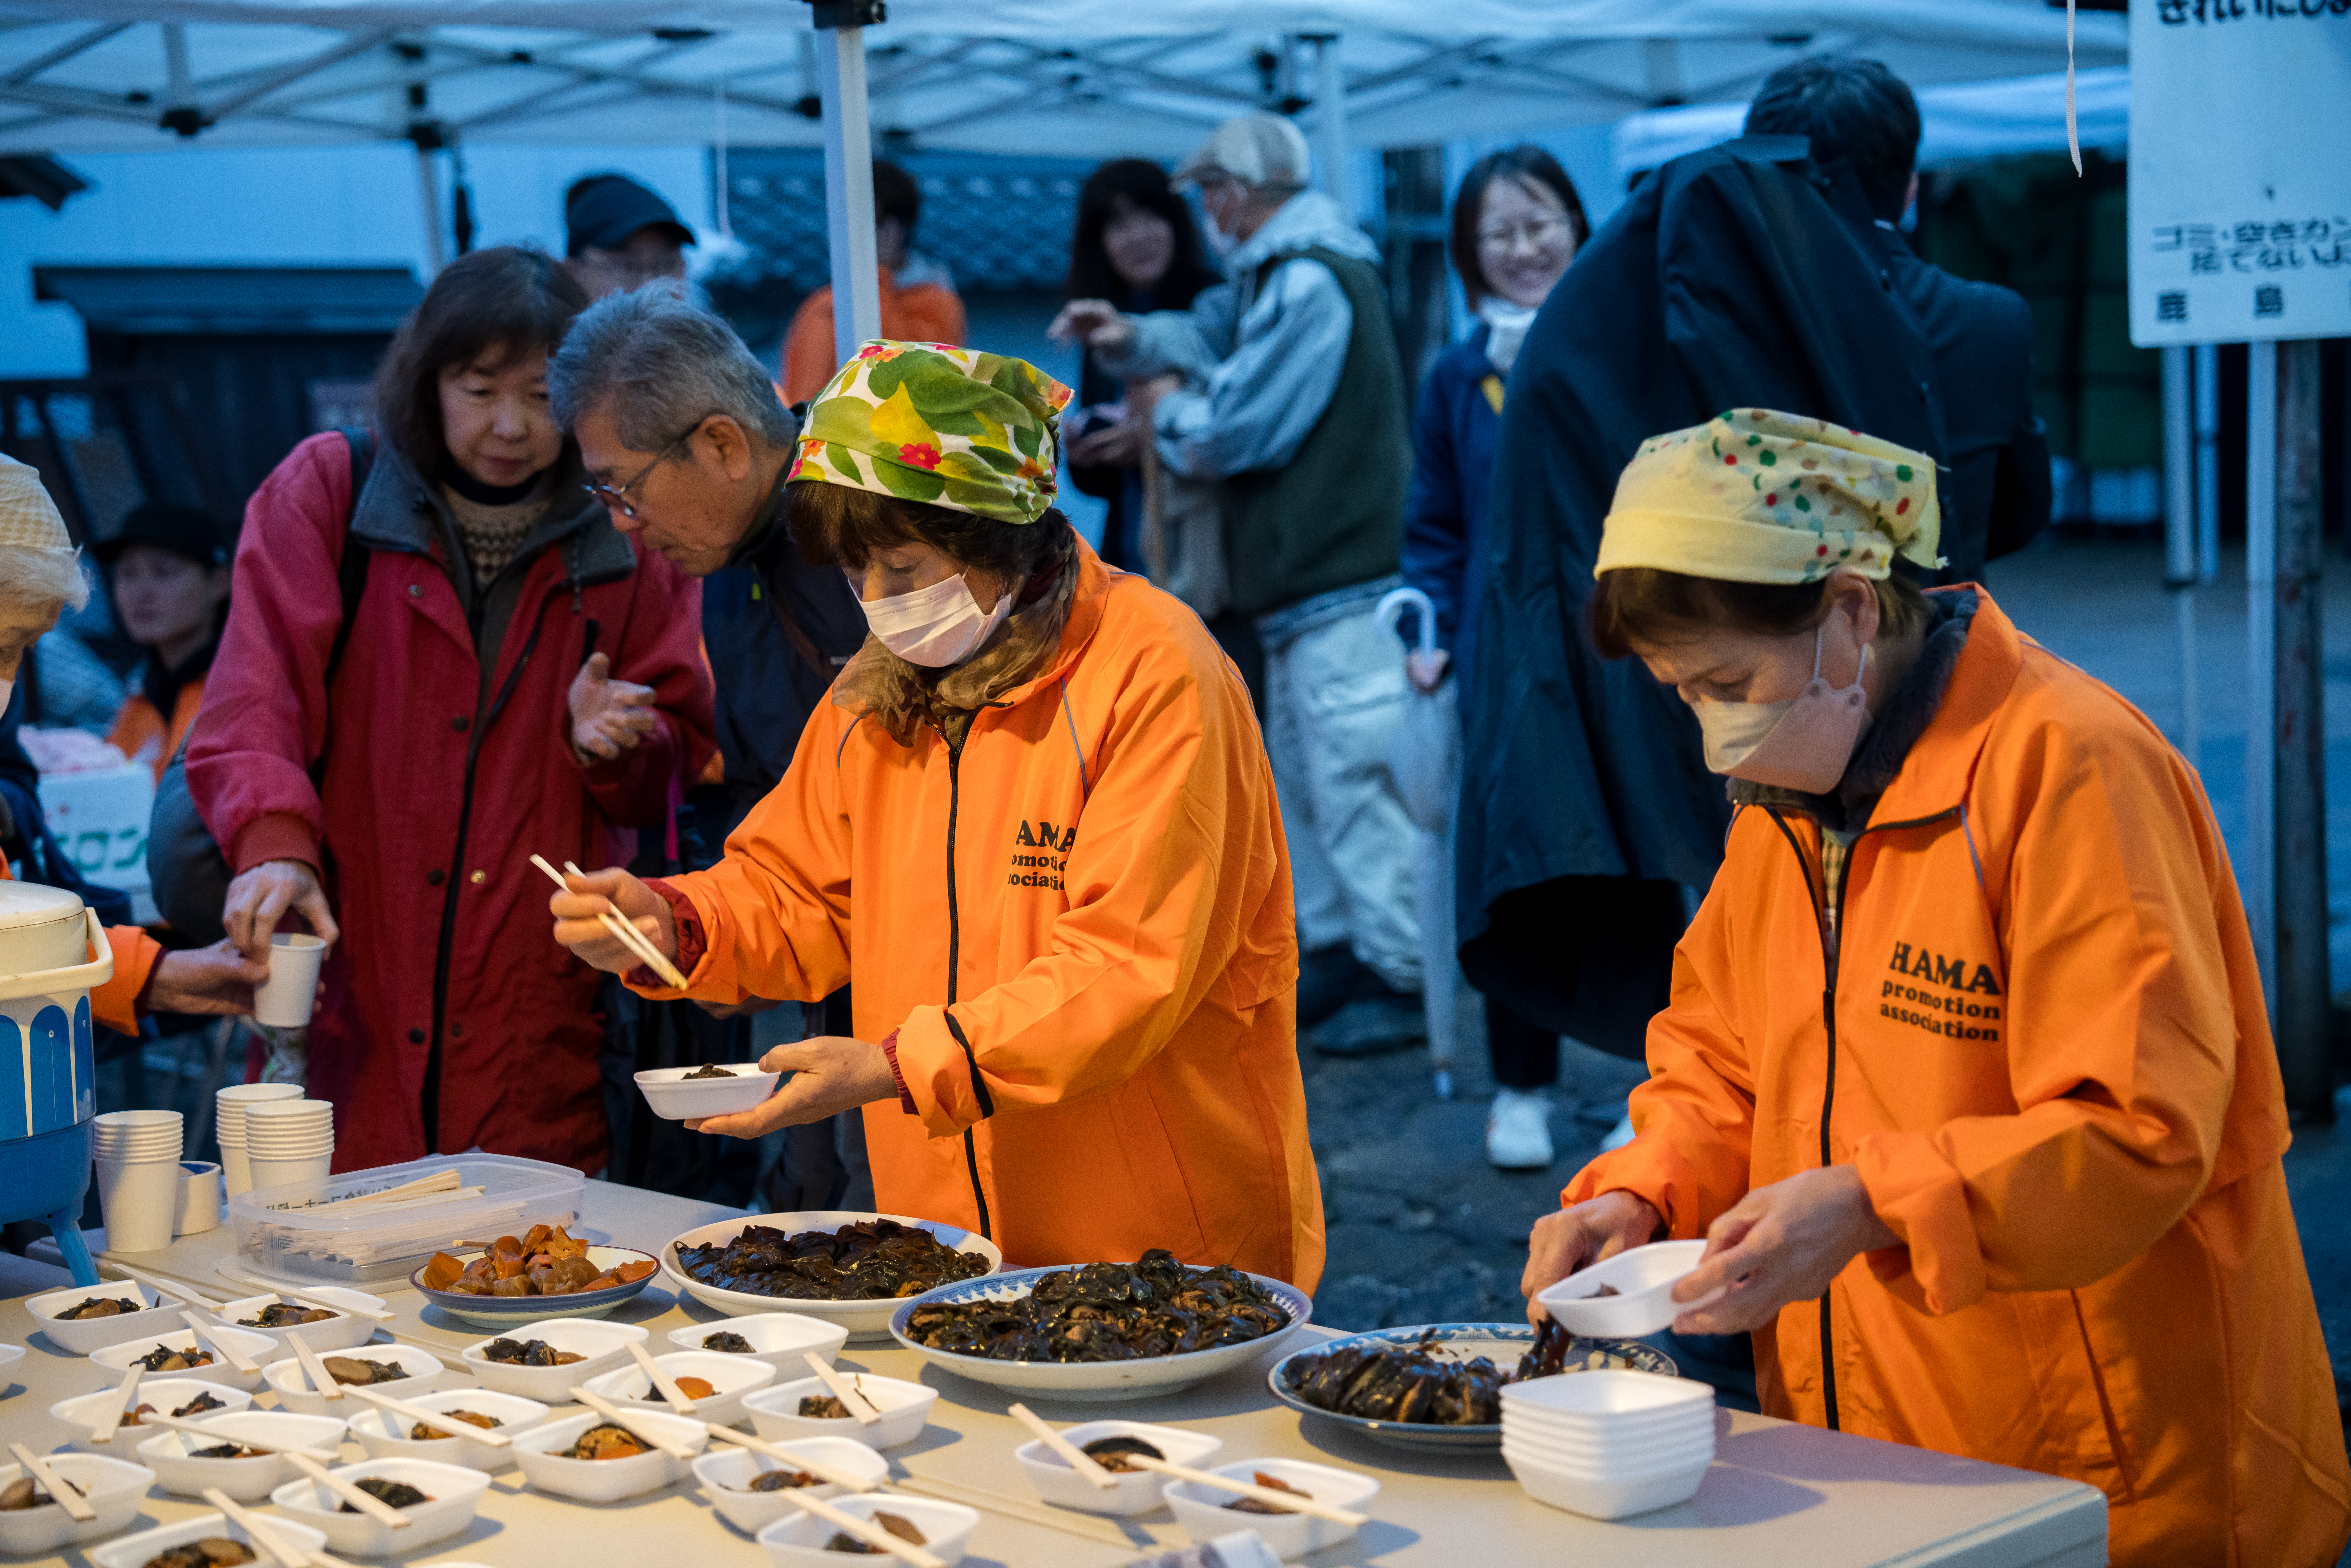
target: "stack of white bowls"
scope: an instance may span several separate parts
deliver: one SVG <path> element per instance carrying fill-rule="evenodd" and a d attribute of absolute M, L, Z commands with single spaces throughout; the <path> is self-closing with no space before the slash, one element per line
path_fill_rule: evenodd
<path fill-rule="evenodd" d="M 1695 1495 L 1713 1458 L 1716 1436 L 1714 1390 L 1705 1384 L 1627 1370 L 1597 1370 L 1509 1384 L 1501 1389 L 1503 1457 L 1522 1488 L 1539 1501 L 1593 1518 L 1616 1519 L 1677 1504 Z"/>
<path fill-rule="evenodd" d="M 304 1098 L 304 1087 L 291 1083 L 243 1083 L 223 1087 L 216 1092 L 215 1128 L 221 1152 L 226 1195 L 232 1197 L 249 1189 L 255 1185 L 250 1176 L 246 1145 L 246 1115 L 250 1106 L 257 1103 Z"/>
<path fill-rule="evenodd" d="M 334 1138 L 331 1102 L 311 1099 L 278 1099 L 248 1103 L 245 1109 L 245 1151 L 251 1187 L 260 1189 L 292 1182 L 325 1180 L 329 1174 Z"/>
<path fill-rule="evenodd" d="M 93 1118 L 94 1162 L 110 1250 L 117 1252 L 154 1251 L 171 1244 L 180 1182 L 183 1131 L 182 1113 L 165 1110 L 107 1112 Z"/>

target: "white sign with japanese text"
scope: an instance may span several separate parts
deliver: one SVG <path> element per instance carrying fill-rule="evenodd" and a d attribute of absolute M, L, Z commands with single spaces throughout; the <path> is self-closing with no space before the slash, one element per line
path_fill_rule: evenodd
<path fill-rule="evenodd" d="M 2129 311 L 2132 341 L 2139 347 L 2351 335 L 2351 0 L 2138 0 L 2130 6 L 2131 100 L 2128 180 Z"/>

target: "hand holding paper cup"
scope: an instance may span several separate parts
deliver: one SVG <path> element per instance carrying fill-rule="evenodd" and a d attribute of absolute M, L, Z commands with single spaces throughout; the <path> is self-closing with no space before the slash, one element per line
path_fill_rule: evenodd
<path fill-rule="evenodd" d="M 256 989 L 254 1017 L 258 1023 L 279 1028 L 305 1028 L 311 1020 L 320 971 L 328 946 L 319 937 L 303 933 L 277 932 L 270 936 L 269 979 Z"/>

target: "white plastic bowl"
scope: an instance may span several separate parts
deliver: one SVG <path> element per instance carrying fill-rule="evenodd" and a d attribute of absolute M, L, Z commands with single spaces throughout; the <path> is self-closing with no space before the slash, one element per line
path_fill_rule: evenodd
<path fill-rule="evenodd" d="M 684 1479 L 690 1461 L 680 1461 L 655 1448 L 625 1459 L 585 1460 L 559 1457 L 558 1450 L 570 1448 L 589 1428 L 607 1422 L 602 1415 L 590 1412 L 543 1424 L 517 1437 L 513 1448 L 526 1480 L 541 1490 L 587 1502 L 616 1502 Z M 708 1432 L 702 1422 L 664 1413 L 640 1412 L 633 1418 L 650 1424 L 650 1428 L 674 1437 L 698 1455 L 708 1444 Z"/>
<path fill-rule="evenodd" d="M 256 1365 L 251 1374 L 239 1373 L 225 1355 L 215 1351 L 211 1364 L 170 1373 L 172 1377 L 207 1382 L 250 1392 L 260 1387 L 264 1364 L 277 1354 L 277 1343 L 266 1335 L 241 1329 L 216 1326 L 210 1333 L 235 1347 Z M 155 1333 L 125 1343 L 115 1343 L 91 1353 L 88 1359 L 110 1383 L 119 1385 L 133 1363 L 161 1344 L 183 1352 L 211 1346 L 200 1346 L 193 1332 L 183 1326 L 175 1332 Z"/>
<path fill-rule="evenodd" d="M 178 1304 L 162 1304 L 155 1292 L 134 1283 L 105 1281 L 95 1287 L 73 1287 L 28 1297 L 26 1306 L 50 1343 L 69 1354 L 85 1356 L 109 1346 L 184 1329 Z M 138 1303 L 140 1310 L 120 1315 L 88 1320 L 61 1320 L 53 1315 L 94 1297 Z"/>
<path fill-rule="evenodd" d="M 691 1470 L 716 1511 L 737 1529 L 752 1535 L 783 1516 L 802 1511 L 798 1500 L 809 1496 L 828 1500 L 844 1495 L 844 1488 L 821 1480 L 810 1487 L 762 1492 L 747 1490 L 752 1477 L 788 1468 L 783 1462 L 751 1450 L 729 1446 L 709 1451 L 695 1461 Z M 781 1445 L 789 1450 L 842 1471 L 879 1482 L 889 1477 L 889 1462 L 869 1447 L 845 1438 L 812 1437 Z"/>
<path fill-rule="evenodd" d="M 1578 1480 L 1635 1481 L 1679 1472 L 1711 1462 L 1714 1452 L 1712 1443 L 1701 1443 L 1667 1453 L 1593 1459 L 1579 1456 L 1562 1456 L 1552 1451 L 1506 1438 L 1500 1451 L 1510 1462 L 1529 1465 L 1566 1479 Z"/>
<path fill-rule="evenodd" d="M 655 1117 L 674 1122 L 753 1110 L 773 1092 L 781 1073 L 764 1071 L 758 1063 L 717 1064 L 737 1076 L 688 1081 L 688 1074 L 701 1070 L 697 1067 L 660 1069 L 636 1072 L 633 1079 Z"/>
<path fill-rule="evenodd" d="M 705 1350 L 704 1341 L 717 1333 L 731 1332 L 741 1335 L 755 1347 L 747 1359 L 757 1359 L 795 1375 L 806 1370 L 804 1356 L 811 1352 L 830 1366 L 847 1343 L 848 1330 L 841 1324 L 796 1312 L 772 1312 L 744 1315 L 708 1323 L 698 1323 L 670 1331 L 668 1340 L 680 1350 Z"/>
<path fill-rule="evenodd" d="M 207 1487 L 217 1487 L 237 1502 L 257 1502 L 298 1473 L 291 1460 L 280 1454 L 241 1459 L 203 1459 L 190 1457 L 193 1450 L 244 1439 L 298 1442 L 328 1457 L 319 1462 L 335 1463 L 345 1424 L 340 1418 L 306 1416 L 280 1411 L 248 1410 L 213 1416 L 202 1423 L 211 1436 L 165 1429 L 139 1442 L 136 1452 L 167 1492 L 198 1498 Z"/>
<path fill-rule="evenodd" d="M 748 1396 L 743 1403 L 758 1436 L 773 1440 L 817 1437 L 843 1437 L 881 1451 L 903 1445 L 921 1434 L 940 1391 L 928 1385 L 865 1374 L 847 1375 L 881 1413 L 881 1419 L 869 1427 L 852 1417 L 810 1418 L 797 1414 L 802 1397 L 830 1395 L 831 1390 L 821 1380 L 812 1376 L 770 1386 Z"/>
<path fill-rule="evenodd" d="M 830 1301 L 791 1299 L 723 1289 L 693 1280 L 677 1263 L 678 1246 L 700 1246 L 731 1241 L 748 1227 L 760 1226 L 795 1234 L 814 1230 L 833 1232 L 847 1225 L 884 1218 L 928 1230 L 947 1247 L 986 1259 L 989 1275 L 1002 1270 L 1002 1251 L 992 1240 L 943 1222 L 865 1211 L 799 1211 L 750 1216 L 700 1227 L 677 1236 L 659 1250 L 662 1272 L 668 1285 L 731 1317 L 789 1312 L 841 1326 L 852 1339 L 876 1340 L 889 1338 L 891 1319 L 905 1299 Z"/>
<path fill-rule="evenodd" d="M 1540 1502 L 1592 1518 L 1612 1521 L 1685 1502 L 1697 1492 L 1711 1462 L 1695 1463 L 1682 1469 L 1625 1479 L 1583 1479 L 1528 1459 L 1513 1457 L 1506 1441 L 1504 1458 L 1524 1491 Z"/>
<path fill-rule="evenodd" d="M 1115 1472 L 1115 1487 L 1098 1490 L 1039 1439 L 1021 1446 L 1014 1456 L 1042 1500 L 1083 1512 L 1118 1516 L 1140 1515 L 1159 1508 L 1169 1479 L 1164 1475 L 1147 1471 Z M 1198 1469 L 1222 1448 L 1221 1439 L 1176 1427 L 1114 1419 L 1087 1422 L 1061 1429 L 1063 1437 L 1080 1448 L 1104 1437 L 1121 1436 L 1139 1438 L 1158 1448 L 1168 1462 Z"/>
<path fill-rule="evenodd" d="M 431 1391 L 446 1366 L 431 1354 L 403 1343 L 362 1346 L 340 1354 L 398 1364 L 408 1375 L 392 1381 L 369 1385 L 372 1392 L 400 1400 Z M 370 1405 L 348 1395 L 332 1402 L 312 1387 L 298 1358 L 271 1362 L 265 1369 L 266 1380 L 284 1408 L 306 1415 L 337 1414 L 346 1419 Z"/>
<path fill-rule="evenodd" d="M 277 1345 L 270 1359 L 294 1354 L 287 1336 L 298 1331 L 309 1348 L 322 1354 L 333 1354 L 364 1343 L 374 1333 L 375 1321 L 340 1311 L 334 1318 L 283 1329 L 252 1328 L 246 1331 L 268 1335 Z M 273 1292 L 241 1298 L 207 1315 L 230 1327 L 246 1327 L 238 1319 L 254 1317 L 271 1304 L 310 1306 Z M 327 1301 L 343 1301 L 346 1305 L 362 1305 L 371 1310 L 382 1310 L 383 1299 L 358 1291 L 322 1286 L 309 1292 Z"/>
<path fill-rule="evenodd" d="M 283 1512 L 321 1531 L 332 1551 L 365 1557 L 404 1553 L 466 1529 L 491 1481 L 486 1474 L 463 1466 L 409 1459 L 370 1459 L 333 1469 L 332 1473 L 348 1481 L 377 1477 L 413 1486 L 432 1500 L 398 1511 L 411 1522 L 399 1530 L 361 1511 L 344 1512 L 342 1500 L 327 1486 L 306 1477 L 285 1483 L 271 1494 L 271 1503 Z"/>
<path fill-rule="evenodd" d="M 1502 1385 L 1500 1396 L 1505 1427 L 1516 1417 L 1552 1426 L 1627 1436 L 1697 1417 L 1697 1412 L 1711 1409 L 1716 1396 L 1712 1386 L 1698 1381 L 1624 1369 L 1610 1368 Z"/>
<path fill-rule="evenodd" d="M 964 1558 L 969 1538 L 982 1517 L 977 1511 L 960 1504 L 911 1496 L 862 1494 L 841 1497 L 834 1504 L 843 1511 L 869 1518 L 876 1511 L 886 1511 L 909 1521 L 925 1537 L 925 1548 L 952 1568 Z M 833 1523 L 804 1511 L 797 1511 L 758 1531 L 756 1540 L 777 1568 L 833 1568 L 852 1558 L 825 1550 L 825 1544 L 839 1530 Z"/>
<path fill-rule="evenodd" d="M 74 1429 L 69 1446 L 76 1451 L 118 1456 L 133 1452 L 138 1443 L 158 1429 L 142 1426 L 120 1425 L 112 1441 L 102 1448 L 89 1443 L 89 1428 L 103 1416 L 110 1402 L 117 1397 L 117 1388 L 112 1387 L 57 1402 L 48 1408 L 50 1416 Z M 172 1376 L 143 1379 L 132 1400 L 125 1403 L 125 1410 L 147 1403 L 167 1416 L 206 1392 L 221 1401 L 225 1408 L 197 1414 L 185 1418 L 202 1420 L 248 1409 L 254 1398 L 245 1391 L 192 1378 Z"/>
<path fill-rule="evenodd" d="M 655 1364 L 674 1379 L 683 1375 L 699 1376 L 714 1385 L 712 1396 L 694 1401 L 688 1413 L 697 1419 L 724 1426 L 737 1424 L 744 1418 L 743 1397 L 775 1382 L 778 1368 L 753 1357 L 693 1350 L 654 1356 Z M 674 1407 L 653 1396 L 651 1378 L 632 1360 L 628 1364 L 591 1379 L 584 1385 L 621 1406 L 666 1410 Z"/>
<path fill-rule="evenodd" d="M 469 1345 L 461 1354 L 464 1370 L 486 1387 L 553 1406 L 571 1403 L 569 1389 L 630 1361 L 627 1344 L 646 1340 L 648 1331 L 640 1326 L 588 1319 L 549 1319 L 522 1324 Z M 491 1361 L 480 1354 L 498 1337 L 522 1343 L 541 1339 L 557 1350 L 583 1354 L 586 1360 L 559 1366 L 534 1367 Z"/>
<path fill-rule="evenodd" d="M 218 1512 L 207 1511 L 173 1523 L 120 1538 L 87 1550 L 84 1554 L 92 1568 L 141 1568 L 166 1550 L 210 1537 L 223 1537 L 254 1544 L 244 1530 Z M 324 1535 L 307 1525 L 291 1520 L 265 1516 L 266 1527 L 290 1545 L 315 1552 L 326 1545 Z"/>
<path fill-rule="evenodd" d="M 363 1409 L 350 1419 L 350 1431 L 369 1458 L 408 1458 L 461 1465 L 491 1474 L 517 1463 L 511 1444 L 503 1447 L 465 1437 L 411 1437 L 412 1419 L 360 1402 Z M 484 1388 L 467 1388 L 412 1396 L 406 1402 L 438 1414 L 464 1410 L 496 1418 L 503 1424 L 495 1430 L 510 1438 L 546 1422 L 550 1413 L 547 1405 Z"/>
<path fill-rule="evenodd" d="M 26 1353 L 25 1346 L 11 1343 L 0 1343 L 0 1391 L 13 1385 L 14 1377 L 13 1369 L 18 1362 L 23 1360 Z"/>
<path fill-rule="evenodd" d="M 1186 1480 L 1169 1484 L 1165 1494 L 1168 1505 L 1193 1542 L 1202 1544 L 1239 1529 L 1255 1530 L 1280 1558 L 1289 1561 L 1353 1537 L 1357 1528 L 1303 1514 L 1263 1515 L 1236 1511 L 1228 1506 L 1237 1496 Z M 1310 1494 L 1315 1501 L 1360 1511 L 1378 1494 L 1382 1484 L 1373 1477 L 1291 1459 L 1270 1458 L 1238 1461 L 1214 1467 L 1211 1473 L 1245 1479 L 1264 1472 Z"/>
<path fill-rule="evenodd" d="M 1698 1267 L 1708 1244 L 1703 1240 L 1670 1240 L 1636 1247 L 1565 1278 L 1539 1292 L 1536 1300 L 1560 1325 L 1579 1337 L 1636 1338 L 1667 1330 L 1680 1313 L 1704 1307 L 1722 1293 L 1721 1289 L 1687 1304 L 1671 1301 L 1672 1286 Z M 1604 1288 L 1612 1288 L 1618 1293 L 1602 1298 L 1596 1293 Z"/>
<path fill-rule="evenodd" d="M 45 1456 L 60 1478 L 81 1489 L 97 1517 L 88 1522 L 77 1522 L 55 1501 L 34 1509 L 0 1512 L 0 1552 L 18 1556 L 47 1553 L 71 1543 L 91 1540 L 123 1530 L 135 1516 L 156 1475 L 141 1465 L 92 1454 L 62 1453 Z M 0 1486 L 19 1479 L 23 1467 L 12 1462 L 0 1468 Z"/>
<path fill-rule="evenodd" d="M 1503 1440 L 1574 1462 L 1588 1464 L 1619 1460 L 1644 1460 L 1661 1455 L 1667 1456 L 1710 1449 L 1716 1436 L 1711 1423 L 1653 1437 L 1616 1440 L 1554 1433 L 1515 1422 L 1505 1428 Z"/>

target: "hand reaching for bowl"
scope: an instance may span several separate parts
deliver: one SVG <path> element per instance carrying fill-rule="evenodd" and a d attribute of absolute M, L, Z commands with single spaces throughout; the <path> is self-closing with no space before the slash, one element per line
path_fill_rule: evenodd
<path fill-rule="evenodd" d="M 1541 1291 L 1582 1269 L 1652 1240 L 1664 1227 L 1663 1217 L 1646 1200 L 1621 1188 L 1542 1217 L 1530 1233 L 1530 1257 L 1520 1287 L 1529 1301 L 1529 1320 L 1539 1324 L 1549 1315 L 1532 1300 Z"/>
<path fill-rule="evenodd" d="M 581 756 L 609 760 L 618 758 L 622 749 L 635 747 L 658 721 L 653 704 L 655 693 L 651 687 L 611 678 L 609 656 L 599 652 L 589 658 L 572 682 L 569 694 L 571 744 Z"/>
<path fill-rule="evenodd" d="M 774 1047 L 760 1060 L 761 1070 L 791 1073 L 776 1093 L 751 1111 L 685 1121 L 687 1129 L 750 1139 L 781 1127 L 812 1123 L 872 1102 L 897 1099 L 896 1081 L 882 1046 L 848 1037 L 826 1036 Z"/>
<path fill-rule="evenodd" d="M 1753 1190 L 1708 1227 L 1707 1249 L 1698 1268 L 1677 1282 L 1671 1293 L 1675 1302 L 1691 1302 L 1726 1285 L 1727 1292 L 1705 1307 L 1682 1312 L 1673 1324 L 1676 1333 L 1720 1334 L 1750 1331 L 1769 1324 L 1785 1304 L 1818 1299 L 1854 1257 L 1862 1252 L 1900 1245 L 1900 1238 L 1876 1216 L 1859 1172 L 1851 1166 L 1832 1166 L 1803 1172 Z"/>
<path fill-rule="evenodd" d="M 553 937 L 595 968 L 625 976 L 643 964 L 634 950 L 603 925 L 599 915 L 612 908 L 636 926 L 665 957 L 674 960 L 677 955 L 674 918 L 668 902 L 648 885 L 623 870 L 609 869 L 582 875 L 566 875 L 564 888 L 550 896 L 549 910 L 555 918 Z"/>

